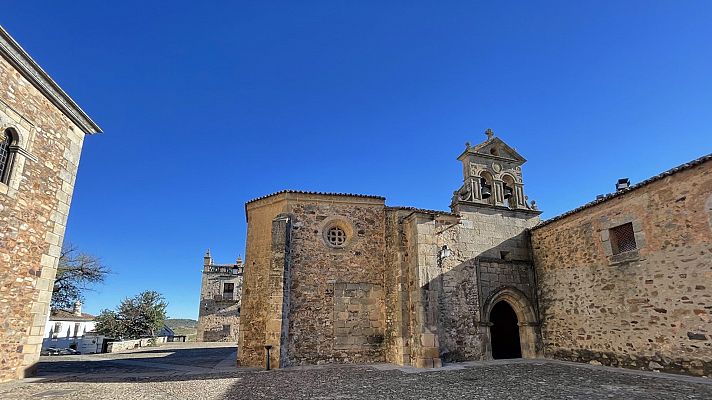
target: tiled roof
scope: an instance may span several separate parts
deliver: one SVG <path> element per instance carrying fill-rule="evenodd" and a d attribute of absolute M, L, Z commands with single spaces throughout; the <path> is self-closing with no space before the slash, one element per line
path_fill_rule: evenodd
<path fill-rule="evenodd" d="M 391 209 L 404 210 L 418 212 L 435 215 L 447 215 L 459 217 L 459 214 L 453 213 L 448 211 L 444 211 L 425 209 L 407 206 L 393 206 L 391 207 L 387 207 L 387 209 Z"/>
<path fill-rule="evenodd" d="M 712 154 L 708 154 L 697 159 L 678 166 L 640 182 L 627 188 L 609 194 L 560 215 L 544 221 L 532 228 L 534 230 L 559 220 L 583 210 L 605 202 L 609 200 L 627 193 L 669 176 L 712 160 Z"/>
<path fill-rule="evenodd" d="M 345 193 L 337 193 L 321 192 L 309 191 L 291 190 L 283 190 L 266 195 L 247 201 L 245 204 L 247 204 L 270 197 L 281 194 L 286 193 L 303 194 L 314 195 L 337 196 L 341 196 L 356 197 L 377 199 L 381 200 L 385 200 L 385 197 L 380 196 L 359 194 Z"/>
<path fill-rule="evenodd" d="M 50 316 L 50 320 L 55 321 L 90 321 L 95 319 L 95 316 L 90 314 L 84 313 L 80 315 L 76 315 L 72 312 L 67 310 L 52 310 Z"/>

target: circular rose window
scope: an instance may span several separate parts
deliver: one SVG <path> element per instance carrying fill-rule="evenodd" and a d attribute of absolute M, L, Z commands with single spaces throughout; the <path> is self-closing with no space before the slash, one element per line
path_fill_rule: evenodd
<path fill-rule="evenodd" d="M 338 247 L 343 246 L 347 239 L 345 231 L 337 226 L 329 228 L 326 234 L 326 238 L 329 244 L 333 246 L 337 246 Z"/>

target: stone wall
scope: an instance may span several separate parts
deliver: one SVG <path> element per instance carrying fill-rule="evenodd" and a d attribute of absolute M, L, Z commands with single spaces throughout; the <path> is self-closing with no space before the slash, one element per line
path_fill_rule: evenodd
<path fill-rule="evenodd" d="M 269 290 L 272 253 L 272 220 L 288 206 L 284 197 L 273 196 L 246 206 L 247 221 L 248 223 L 245 259 L 246 260 L 242 291 L 240 325 L 238 346 L 239 350 L 238 361 L 240 365 L 260 367 L 264 366 L 267 322 L 269 318 L 274 316 L 274 310 L 270 310 L 268 299 L 272 295 Z M 272 362 L 275 366 L 280 364 Z"/>
<path fill-rule="evenodd" d="M 272 366 L 312 364 L 328 362 L 384 362 L 385 298 L 384 290 L 385 210 L 382 197 L 313 194 L 288 192 L 273 195 L 247 204 L 248 227 L 247 264 L 245 269 L 239 356 L 241 365 L 263 366 L 265 357 L 264 344 L 271 344 Z M 347 242 L 338 248 L 328 244 L 325 236 L 328 229 L 336 224 L 346 232 Z"/>
<path fill-rule="evenodd" d="M 292 266 L 291 276 L 292 282 L 289 328 L 289 365 L 314 364 L 326 362 L 381 362 L 385 360 L 384 353 L 385 305 L 383 282 L 385 267 L 385 207 L 381 199 L 361 198 L 316 197 L 294 202 L 291 212 L 293 217 L 293 226 L 291 254 Z M 346 232 L 347 240 L 343 247 L 328 246 L 324 236 L 329 227 L 338 224 Z M 344 343 L 348 331 L 349 338 Z"/>
<path fill-rule="evenodd" d="M 457 208 L 460 214 L 459 224 L 433 229 L 438 232 L 436 249 L 430 250 L 433 254 L 443 245 L 447 245 L 453 252 L 451 257 L 443 259 L 441 265 L 442 294 L 440 301 L 440 351 L 445 362 L 485 359 L 491 357 L 488 334 L 489 322 L 484 308 L 493 305 L 494 296 L 506 288 L 520 289 L 524 296 L 521 304 L 510 304 L 523 315 L 533 314 L 536 301 L 533 289 L 535 285 L 527 230 L 539 222 L 538 212 L 460 204 Z M 531 341 L 522 343 L 523 349 L 536 347 L 537 335 L 522 333 L 521 337 Z M 536 351 L 525 352 L 526 356 L 536 357 Z"/>
<path fill-rule="evenodd" d="M 197 328 L 197 341 L 206 342 L 237 342 L 239 335 L 240 309 L 240 303 L 235 301 L 205 300 L 201 302 L 201 313 Z"/>
<path fill-rule="evenodd" d="M 546 357 L 618 366 L 705 375 L 712 374 L 712 203 L 712 161 L 708 160 L 563 217 L 533 230 L 532 243 L 538 277 L 543 337 Z M 613 255 L 609 229 L 625 223 L 632 223 L 638 249 L 617 255 Z"/>
<path fill-rule="evenodd" d="M 84 132 L 71 121 L 10 63 L 0 56 L 0 130 L 11 129 L 19 140 L 8 185 L 0 182 L 0 327 L 0 382 L 28 375 L 39 357 L 58 260 L 60 253 L 84 136 Z"/>
<path fill-rule="evenodd" d="M 197 326 L 197 342 L 237 342 L 239 335 L 239 325 L 241 306 L 242 282 L 243 265 L 241 259 L 235 264 L 213 264 L 209 251 L 204 258 L 201 286 L 199 316 Z M 224 292 L 225 284 L 233 284 L 233 292 Z"/>
<path fill-rule="evenodd" d="M 167 341 L 167 337 L 163 336 L 159 336 L 152 338 L 144 338 L 131 340 L 117 341 L 112 341 L 107 344 L 107 353 L 114 353 L 131 350 L 138 348 L 149 347 L 154 347 L 161 344 L 165 344 Z"/>

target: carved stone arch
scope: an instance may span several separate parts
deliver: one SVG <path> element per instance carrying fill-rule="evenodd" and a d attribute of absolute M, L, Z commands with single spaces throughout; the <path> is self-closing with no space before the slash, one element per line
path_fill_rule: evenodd
<path fill-rule="evenodd" d="M 507 201 L 503 199 L 503 202 L 507 202 L 508 206 L 511 208 L 516 208 L 517 204 L 521 204 L 523 199 L 519 199 L 520 195 L 518 192 L 517 187 L 518 180 L 515 176 L 508 172 L 503 172 L 500 174 L 500 178 L 504 184 L 511 188 L 512 192 L 511 198 Z"/>
<path fill-rule="evenodd" d="M 491 338 L 489 329 L 491 325 L 490 315 L 492 310 L 497 303 L 506 302 L 514 310 L 518 321 L 521 351 L 523 358 L 536 358 L 540 357 L 540 348 L 539 344 L 540 340 L 538 330 L 539 323 L 533 306 L 531 302 L 523 292 L 516 288 L 508 286 L 502 286 L 486 299 L 483 304 L 482 317 L 482 321 L 486 322 L 487 329 L 485 354 L 488 359 L 492 358 Z"/>
<path fill-rule="evenodd" d="M 2 123 L 0 126 L 0 132 L 6 132 L 12 137 L 13 145 L 20 146 L 24 145 L 24 139 L 27 135 L 22 134 L 18 128 L 18 127 L 12 124 Z"/>
<path fill-rule="evenodd" d="M 495 204 L 496 190 L 496 183 L 495 185 L 496 178 L 492 171 L 486 170 L 481 170 L 479 173 L 479 178 L 484 178 L 487 184 L 491 186 L 491 196 L 486 199 L 481 199 L 485 202 L 491 204 Z M 478 183 L 479 186 L 479 182 Z"/>

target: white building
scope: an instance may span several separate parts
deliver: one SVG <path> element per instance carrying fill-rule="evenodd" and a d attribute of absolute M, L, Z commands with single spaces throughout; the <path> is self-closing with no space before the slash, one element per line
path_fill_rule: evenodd
<path fill-rule="evenodd" d="M 82 339 L 88 332 L 92 332 L 95 327 L 94 316 L 81 312 L 81 303 L 77 301 L 72 311 L 64 310 L 52 310 L 46 323 L 42 349 L 52 348 L 67 348 L 71 347 L 81 351 L 82 343 Z"/>

